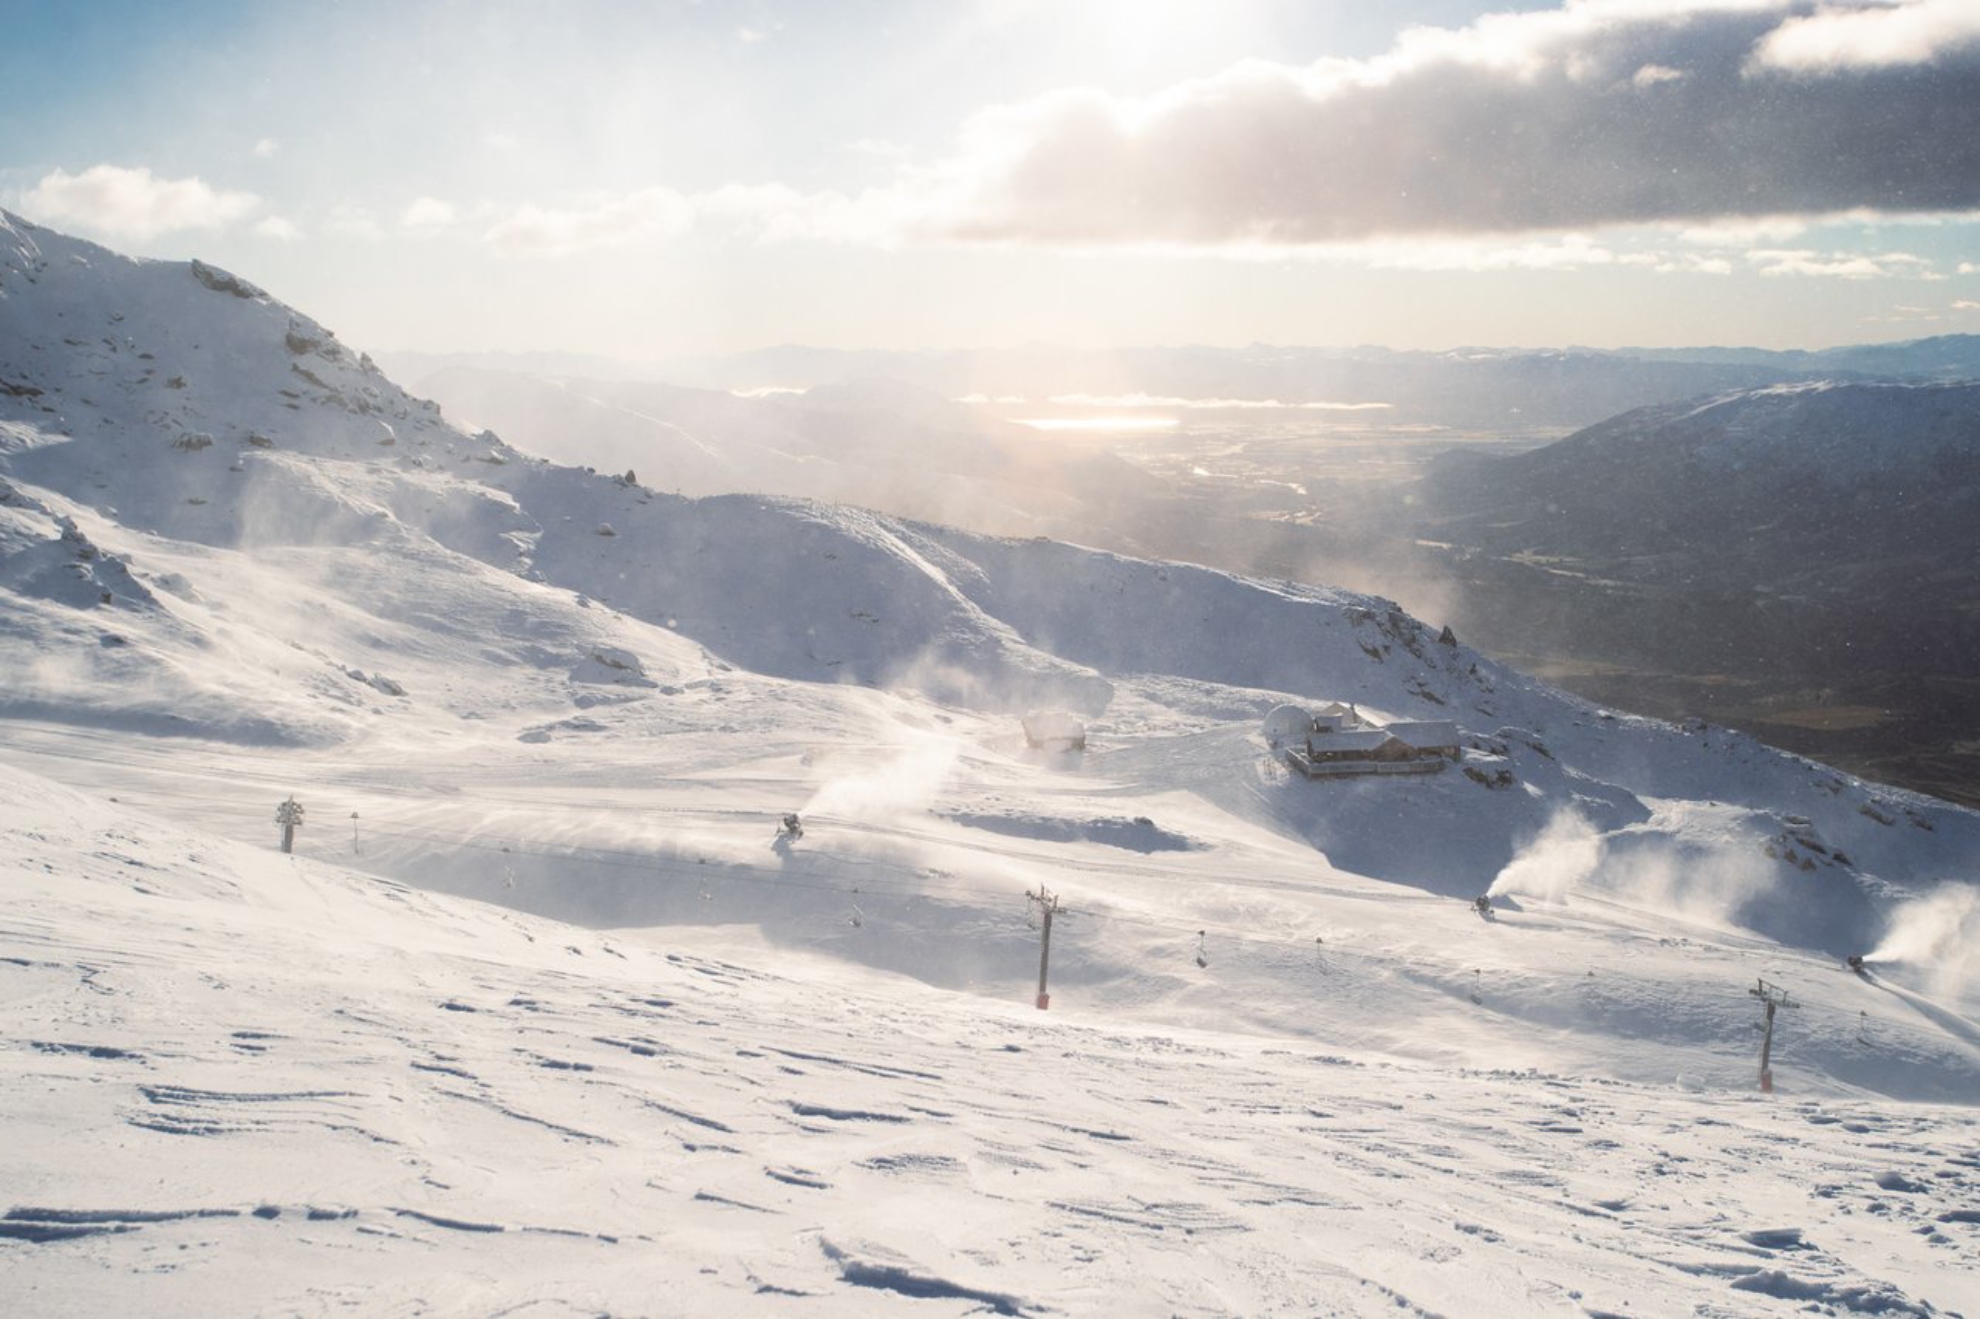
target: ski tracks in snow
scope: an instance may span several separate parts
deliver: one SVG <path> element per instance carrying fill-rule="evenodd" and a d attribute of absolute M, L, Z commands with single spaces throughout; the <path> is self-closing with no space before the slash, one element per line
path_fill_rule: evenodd
<path fill-rule="evenodd" d="M 0 922 L 0 1112 L 11 1138 L 0 1160 L 0 1279 L 11 1294 L 117 1309 L 139 1275 L 153 1314 L 210 1313 L 219 1297 L 252 1309 L 553 1310 L 629 1313 L 731 1312 L 802 1297 L 827 1314 L 948 1306 L 951 1313 L 1512 1313 L 1542 1310 L 1971 1312 L 1980 1293 L 1980 1133 L 1970 1110 L 1670 1091 L 1532 1072 L 1469 1072 L 1342 1057 L 1277 1042 L 1086 1022 L 899 983 L 889 997 L 852 973 L 803 962 L 778 975 L 691 951 L 578 931 L 318 869 L 304 882 L 271 858 L 260 907 L 190 862 L 156 853 L 136 885 L 123 848 L 77 849 L 74 873 L 23 872 Z"/>
<path fill-rule="evenodd" d="M 1921 1315 L 1968 1304 L 1980 1282 L 1973 1122 L 1937 1111 L 1685 1096 L 1536 1075 L 1465 1075 L 1037 1021 L 847 1000 L 840 1024 L 820 1027 L 814 987 L 679 953 L 647 959 L 652 985 L 545 969 L 523 978 L 477 969 L 447 995 L 367 1006 L 323 999 L 268 1030 L 226 1016 L 166 1034 L 167 991 L 227 995 L 202 983 L 135 985 L 113 964 L 58 991 L 47 968 L 20 958 L 1 964 L 10 990 L 35 977 L 67 1028 L 6 1050 L 17 1079 L 59 1096 L 58 1111 L 107 1095 L 139 1177 L 104 1168 L 27 1167 L 34 1194 L 0 1218 L 0 1267 L 96 1290 L 130 1267 L 208 1279 L 238 1250 L 271 1252 L 304 1279 L 350 1250 L 398 1286 L 440 1258 L 464 1270 L 496 1235 L 548 1275 L 591 1279 L 571 1300 L 636 1310 L 657 1300 L 636 1281 L 654 1257 L 706 1259 L 689 1294 L 836 1297 L 844 1309 L 935 1298 L 991 1313 L 1389 1311 L 1451 1314 L 1570 1301 L 1611 1313 L 1647 1296 L 1740 1309 L 1767 1301 Z M 110 1019 L 91 1010 L 103 989 L 134 1002 Z M 503 1167 L 478 1166 L 473 1151 L 502 1150 Z"/>

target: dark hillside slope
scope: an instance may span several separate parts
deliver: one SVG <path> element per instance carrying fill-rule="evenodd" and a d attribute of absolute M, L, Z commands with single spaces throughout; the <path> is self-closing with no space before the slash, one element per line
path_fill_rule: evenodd
<path fill-rule="evenodd" d="M 1513 657 L 1574 656 L 1559 677 L 1587 694 L 1658 713 L 1694 712 L 1753 728 L 1775 742 L 1967 801 L 1980 797 L 1980 692 L 1970 661 L 1980 643 L 1980 384 L 1825 383 L 1747 391 L 1630 412 L 1542 449 L 1506 458 L 1452 456 L 1424 481 L 1422 535 L 1456 546 L 1456 567 L 1471 593 L 1462 623 L 1482 646 Z"/>

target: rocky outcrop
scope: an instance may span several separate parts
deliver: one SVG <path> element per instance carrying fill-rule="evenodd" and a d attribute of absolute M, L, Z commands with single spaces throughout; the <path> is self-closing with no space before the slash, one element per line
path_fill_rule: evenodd
<path fill-rule="evenodd" d="M 190 262 L 189 268 L 193 277 L 208 289 L 244 299 L 253 300 L 265 299 L 267 295 L 258 287 L 222 269 L 195 259 Z"/>

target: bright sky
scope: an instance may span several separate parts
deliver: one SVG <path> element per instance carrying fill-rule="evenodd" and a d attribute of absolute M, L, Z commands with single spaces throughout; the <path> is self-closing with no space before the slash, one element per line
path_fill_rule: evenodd
<path fill-rule="evenodd" d="M 0 0 L 0 207 L 139 255 L 204 258 L 248 276 L 366 349 L 565 350 L 634 359 L 791 343 L 890 348 L 1181 343 L 1822 346 L 1980 329 L 1980 0 L 1502 0 L 831 0 L 177 0 Z"/>

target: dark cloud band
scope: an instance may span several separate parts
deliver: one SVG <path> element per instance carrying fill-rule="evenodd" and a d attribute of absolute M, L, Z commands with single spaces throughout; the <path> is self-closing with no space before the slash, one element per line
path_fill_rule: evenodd
<path fill-rule="evenodd" d="M 1073 94 L 1004 114 L 983 133 L 1000 139 L 961 212 L 936 226 L 949 237 L 983 241 L 1322 244 L 1389 236 L 1487 234 L 1662 221 L 1830 214 L 1863 208 L 1896 214 L 1980 208 L 1980 41 L 1954 41 L 1917 62 L 1867 67 L 1780 67 L 1767 60 L 1766 38 L 1810 10 L 1807 5 L 1650 13 L 1647 6 L 1608 6 L 1610 21 L 1561 21 L 1604 12 L 1593 5 L 1546 16 L 1505 18 L 1365 65 L 1245 66 L 1132 110 L 1096 94 Z"/>

